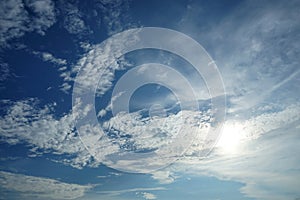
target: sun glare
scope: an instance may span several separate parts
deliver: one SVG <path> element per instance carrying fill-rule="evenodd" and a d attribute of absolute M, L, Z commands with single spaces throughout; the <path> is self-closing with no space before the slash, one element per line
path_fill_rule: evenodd
<path fill-rule="evenodd" d="M 232 123 L 225 123 L 223 128 L 221 136 L 217 144 L 217 148 L 218 146 L 223 152 L 228 153 L 236 153 L 241 141 L 241 137 L 243 132 L 243 128 L 242 125 L 236 122 Z"/>

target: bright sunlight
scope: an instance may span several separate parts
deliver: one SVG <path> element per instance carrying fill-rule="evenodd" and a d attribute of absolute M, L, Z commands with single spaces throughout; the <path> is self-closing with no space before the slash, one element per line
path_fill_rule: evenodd
<path fill-rule="evenodd" d="M 217 147 L 221 148 L 224 153 L 229 153 L 233 154 L 237 153 L 237 150 L 240 144 L 243 133 L 243 128 L 241 124 L 237 122 L 228 122 L 224 124 L 224 125 L 221 136 L 217 144 Z"/>

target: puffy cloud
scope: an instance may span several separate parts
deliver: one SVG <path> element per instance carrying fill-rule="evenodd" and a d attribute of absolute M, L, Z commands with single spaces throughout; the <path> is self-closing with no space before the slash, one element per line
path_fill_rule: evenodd
<path fill-rule="evenodd" d="M 51 153 L 65 156 L 58 159 L 53 159 L 53 161 L 70 165 L 77 168 L 81 168 L 85 166 L 97 166 L 100 162 L 109 163 L 110 158 L 117 153 L 121 153 L 127 150 L 134 151 L 154 150 L 164 146 L 168 146 L 173 141 L 178 141 L 178 133 L 180 138 L 186 136 L 184 140 L 180 140 L 180 142 L 186 141 L 181 147 L 186 148 L 196 137 L 198 142 L 192 145 L 198 146 L 200 152 L 208 145 L 203 143 L 208 133 L 212 119 L 209 113 L 184 110 L 176 114 L 165 116 L 143 117 L 140 112 L 127 114 L 121 113 L 97 126 L 82 126 L 79 130 L 81 133 L 80 137 L 75 128 L 75 123 L 77 118 L 87 115 L 91 107 L 87 105 L 85 110 L 81 112 L 76 112 L 65 114 L 59 118 L 55 117 L 52 113 L 55 108 L 55 104 L 46 106 L 40 108 L 36 99 L 29 99 L 17 102 L 5 101 L 1 101 L 6 113 L 0 120 L 1 133 L 0 137 L 1 141 L 13 145 L 25 142 L 31 149 L 30 157 L 45 153 Z M 185 149 L 179 148 L 175 150 L 166 148 L 165 153 L 161 153 L 166 159 L 171 159 Z M 137 169 L 142 166 L 135 166 L 131 163 L 122 162 L 116 161 L 115 166 Z M 163 164 L 160 159 L 151 164 Z M 145 169 L 150 161 L 142 163 Z M 201 132 L 195 130 L 201 128 Z M 172 151 L 172 155 L 167 153 Z M 94 155 L 96 160 L 92 159 Z"/>
<path fill-rule="evenodd" d="M 203 141 L 206 137 L 206 132 L 209 128 L 211 119 L 210 113 L 203 113 L 196 111 L 192 111 L 184 110 L 174 114 L 170 114 L 169 116 L 165 116 L 143 117 L 142 113 L 138 112 L 132 113 L 120 113 L 103 123 L 103 128 L 109 132 L 116 135 L 115 143 L 116 142 L 120 143 L 120 146 L 125 146 L 129 143 L 134 144 L 131 148 L 139 150 L 146 149 L 156 149 L 169 144 L 171 140 L 174 140 L 182 132 L 186 132 L 181 128 L 185 128 L 191 132 L 196 129 L 202 128 L 203 130 L 202 134 L 199 133 L 199 139 L 201 136 Z M 131 137 L 125 137 L 126 135 Z"/>
<path fill-rule="evenodd" d="M 96 159 L 101 160 L 107 165 L 118 170 L 130 172 L 147 172 L 152 171 L 167 165 L 171 162 L 175 160 L 191 145 L 197 147 L 199 155 L 211 148 L 215 141 L 210 141 L 211 127 L 210 125 L 214 120 L 209 110 L 206 112 L 183 110 L 177 113 L 164 116 L 157 116 L 145 117 L 143 111 L 131 113 L 126 113 L 122 112 L 101 123 L 102 129 L 96 131 L 97 135 L 95 136 L 87 134 L 86 138 L 91 138 L 83 141 L 91 150 Z M 105 137 L 100 137 L 99 134 L 103 131 L 108 135 Z M 115 151 L 109 152 L 109 151 L 115 148 Z M 89 133 L 85 130 L 84 134 Z M 98 148 L 99 145 L 104 148 Z M 104 139 L 109 137 L 109 140 Z M 90 131 L 94 129 L 89 128 Z"/>
<path fill-rule="evenodd" d="M 84 196 L 86 192 L 94 187 L 91 185 L 82 185 L 67 183 L 59 181 L 52 179 L 39 177 L 29 176 L 21 174 L 17 174 L 8 172 L 0 171 L 0 183 L 1 187 L 7 191 L 12 191 L 16 192 L 24 199 L 76 199 Z"/>
<path fill-rule="evenodd" d="M 53 108 L 53 105 L 46 106 L 42 108 L 38 108 L 38 101 L 35 99 L 28 99 L 16 102 L 5 101 L 1 103 L 7 108 L 6 113 L 0 120 L 1 128 L 0 127 L 1 133 L 0 137 L 1 141 L 5 142 L 12 145 L 25 142 L 32 148 L 33 153 L 42 153 L 51 152 L 57 154 L 66 154 L 66 158 L 59 161 L 71 165 L 74 167 L 80 168 L 91 162 L 91 157 L 81 142 L 74 128 L 74 117 L 71 113 L 65 115 L 58 119 L 55 118 L 51 112 Z"/>
<path fill-rule="evenodd" d="M 115 41 L 113 44 L 107 43 L 104 45 L 94 45 L 90 47 L 88 52 L 83 55 L 82 57 L 71 70 L 67 69 L 63 70 L 60 76 L 64 79 L 63 89 L 64 88 L 66 92 L 71 89 L 76 77 L 77 84 L 83 89 L 89 89 L 93 86 L 98 83 L 97 91 L 96 92 L 97 96 L 101 96 L 111 88 L 114 80 L 114 75 L 115 71 L 119 70 L 124 69 L 124 65 L 128 67 L 131 65 L 122 57 L 120 58 L 118 57 L 123 55 L 120 52 L 122 48 L 128 43 L 132 42 L 136 38 L 129 40 L 124 36 L 123 40 Z M 80 78 L 77 76 L 79 71 L 81 74 Z"/>

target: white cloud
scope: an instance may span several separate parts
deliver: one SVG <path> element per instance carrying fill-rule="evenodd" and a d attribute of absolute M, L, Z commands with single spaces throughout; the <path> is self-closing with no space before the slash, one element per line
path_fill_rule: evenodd
<path fill-rule="evenodd" d="M 253 11 L 254 15 L 244 16 L 238 27 L 232 21 L 237 15 L 244 14 L 244 9 L 233 12 L 231 17 L 225 19 L 209 33 L 205 32 L 209 37 L 214 38 L 217 48 L 214 53 L 218 64 L 221 68 L 226 85 L 228 94 L 232 96 L 231 103 L 233 112 L 254 107 L 274 92 L 278 93 L 271 98 L 275 99 L 286 95 L 280 88 L 286 84 L 293 85 L 300 85 L 294 79 L 300 74 L 297 70 L 298 58 L 294 51 L 299 49 L 294 41 L 298 41 L 297 31 L 299 14 L 292 8 L 291 15 L 279 7 L 263 7 Z M 289 129 L 286 125 L 296 123 L 299 118 L 299 105 L 294 104 L 281 111 L 264 114 L 257 114 L 244 121 L 235 120 L 242 125 L 241 140 L 245 141 L 236 154 L 227 156 L 218 149 L 205 160 L 199 160 L 199 153 L 203 147 L 196 143 L 187 151 L 185 159 L 181 160 L 181 164 L 153 173 L 152 177 L 165 185 L 174 181 L 178 172 L 215 176 L 221 179 L 239 181 L 246 184 L 240 191 L 251 197 L 270 199 L 275 193 L 278 199 L 285 199 L 282 195 L 286 191 L 297 194 L 299 175 L 293 171 L 298 170 L 299 162 L 295 159 L 299 153 L 296 148 L 291 152 L 291 145 L 297 146 L 299 139 L 293 128 Z M 77 168 L 98 163 L 91 163 L 91 156 L 83 147 L 74 131 L 74 119 L 69 113 L 58 119 L 51 114 L 51 107 L 37 109 L 32 106 L 33 100 L 13 103 L 6 116 L 1 118 L 0 126 L 2 140 L 11 144 L 19 143 L 24 141 L 35 147 L 33 151 L 41 150 L 61 154 L 70 154 L 75 156 L 61 161 Z M 136 114 L 119 114 L 104 123 L 104 127 L 120 136 L 130 133 L 133 137 L 124 142 L 119 138 L 115 140 L 122 145 L 129 141 L 133 143 L 140 149 L 149 149 L 167 145 L 168 139 L 173 138 L 172 129 L 177 130 L 179 117 L 175 115 L 164 118 L 158 118 L 141 123 L 140 116 Z M 85 75 L 80 82 L 84 88 L 88 88 L 98 82 L 99 74 L 103 74 L 99 83 L 97 94 L 101 96 L 111 88 L 113 83 L 115 71 L 124 67 L 116 62 L 105 68 L 98 64 L 110 64 L 114 59 L 112 51 L 120 48 L 107 45 L 107 49 L 102 49 L 97 45 L 89 47 L 88 51 L 69 72 L 64 66 L 60 68 L 61 76 L 64 80 L 63 89 L 69 92 L 76 73 L 83 66 Z M 4 31 L 0 32 L 1 44 L 13 38 L 21 37 L 26 31 L 35 30 L 42 35 L 53 21 L 53 15 L 46 12 L 49 17 L 44 22 L 36 21 L 35 28 L 25 26 L 29 18 L 21 5 L 14 6 L 13 1 L 3 3 L 8 9 L 0 13 L 5 13 L 8 19 L 2 19 Z M 73 34 L 78 33 L 86 27 L 77 9 L 65 19 L 66 29 Z M 108 23 L 109 35 L 122 30 L 120 19 L 120 12 L 118 8 L 105 19 Z M 28 3 L 33 12 L 42 13 L 42 5 L 52 5 L 38 1 Z M 56 60 L 48 54 L 44 54 L 42 58 L 49 61 L 63 64 L 64 60 Z M 119 150 L 115 146 L 107 151 L 103 151 L 102 158 Z M 194 120 L 191 113 L 190 125 L 195 125 L 200 119 Z M 295 90 L 291 90 L 289 98 L 298 95 Z M 209 127 L 210 121 L 203 121 L 199 121 Z M 100 115 L 110 110 L 110 104 Z M 252 9 L 248 2 L 246 7 L 247 11 Z M 120 46 L 125 41 L 119 41 Z M 265 191 L 261 188 L 271 188 Z M 103 140 L 104 145 L 108 142 Z M 101 2 L 105 4 L 110 2 Z"/>
<path fill-rule="evenodd" d="M 32 19 L 31 15 L 30 17 L 32 21 L 29 23 L 33 23 L 31 25 L 39 34 L 44 35 L 46 30 L 54 24 L 56 20 L 54 5 L 54 3 L 50 0 L 30 0 L 26 1 L 27 6 L 33 11 L 36 16 Z"/>
<path fill-rule="evenodd" d="M 77 3 L 72 4 L 72 3 L 61 1 L 63 2 L 60 7 L 61 11 L 63 14 L 64 19 L 63 20 L 63 25 L 66 30 L 71 34 L 73 34 L 77 36 L 81 36 L 82 34 L 86 34 L 91 33 L 91 31 L 88 26 L 84 20 L 83 15 L 79 9 Z"/>
<path fill-rule="evenodd" d="M 10 71 L 9 67 L 7 63 L 0 62 L 0 72 L 1 70 L 0 82 L 2 82 L 6 80 L 9 76 L 10 75 Z"/>
<path fill-rule="evenodd" d="M 72 166 L 80 168 L 90 163 L 92 165 L 96 163 L 91 163 L 91 157 L 89 153 L 84 147 L 74 129 L 74 123 L 75 117 L 71 114 L 67 114 L 58 119 L 55 118 L 51 112 L 53 110 L 53 106 L 46 106 L 40 109 L 36 99 L 22 100 L 24 101 L 13 102 L 7 101 L 2 103 L 7 109 L 7 113 L 0 118 L 0 127 L 1 133 L 0 137 L 1 141 L 5 142 L 12 145 L 25 142 L 28 143 L 32 150 L 33 155 L 36 154 L 50 152 L 57 154 L 66 154 L 66 158 L 59 161 Z"/>
<path fill-rule="evenodd" d="M 24 6 L 21 0 L 17 1 L 11 0 L 7 1 L 1 1 L 0 6 L 0 15 L 1 25 L 0 38 L 0 42 L 1 46 L 5 46 L 7 41 L 13 38 L 19 37 L 23 35 L 27 29 L 25 26 L 26 21 L 29 20 L 27 14 L 24 9 Z"/>
<path fill-rule="evenodd" d="M 169 184 L 175 181 L 176 177 L 174 175 L 173 171 L 169 170 L 171 171 L 161 171 L 159 170 L 152 173 L 152 178 L 158 181 L 159 181 L 160 184 Z"/>
<path fill-rule="evenodd" d="M 218 50 L 216 57 L 220 66 L 224 67 L 223 74 L 224 81 L 227 88 L 227 92 L 235 96 L 232 101 L 235 107 L 231 111 L 250 108 L 264 100 L 273 101 L 271 96 L 276 94 L 277 98 L 281 97 L 280 101 L 285 101 L 286 95 L 281 96 L 280 87 L 284 84 L 289 84 L 288 81 L 292 80 L 287 78 L 295 73 L 298 69 L 296 60 L 298 56 L 294 53 L 300 48 L 294 45 L 294 41 L 299 39 L 297 31 L 299 24 L 296 19 L 300 17 L 299 12 L 297 12 L 297 3 L 291 2 L 288 4 L 279 3 L 271 6 L 265 5 L 260 8 L 255 9 L 239 21 L 241 25 L 237 27 L 234 23 L 231 23 L 231 19 L 236 17 L 239 13 L 244 13 L 244 9 L 253 9 L 254 4 L 250 1 L 245 5 L 241 5 L 243 8 L 233 13 L 229 19 L 225 19 L 216 31 L 224 35 L 230 34 L 229 41 L 222 44 Z M 232 78 L 233 73 L 237 73 L 236 78 Z M 295 79 L 290 84 L 297 84 Z M 282 85 L 278 85 L 281 81 Z"/>
<path fill-rule="evenodd" d="M 69 15 L 65 17 L 65 22 L 64 20 L 65 27 L 69 33 L 73 34 L 77 34 L 82 32 L 86 29 L 84 21 L 80 18 L 81 17 L 77 15 L 79 14 L 73 14 Z"/>
<path fill-rule="evenodd" d="M 166 190 L 166 188 L 162 187 L 155 187 L 153 188 L 136 188 L 120 190 L 110 191 L 105 191 L 97 192 L 97 194 L 101 194 L 104 200 L 105 199 L 109 199 L 111 197 L 120 196 L 127 193 L 131 193 L 135 192 L 137 194 L 142 194 L 145 199 L 156 199 L 156 196 L 148 192 L 151 191 L 157 191 Z"/>
<path fill-rule="evenodd" d="M 142 194 L 144 199 L 149 200 L 157 199 L 157 198 L 154 194 L 146 192 L 143 192 Z"/>
<path fill-rule="evenodd" d="M 20 0 L 14 1 L 16 0 L 10 0 L 6 1 L 0 1 L 0 20 L 1 24 L 0 35 L 0 46 L 9 46 L 9 40 L 23 36 L 27 32 L 35 31 L 40 34 L 44 36 L 46 30 L 50 27 L 55 23 L 56 19 L 54 8 L 54 3 L 50 0 L 43 0 L 33 1 L 29 0 L 24 3 Z M 29 15 L 25 8 L 26 5 L 30 11 L 34 13 L 34 15 Z"/>
<path fill-rule="evenodd" d="M 141 113 L 137 112 L 128 114 L 124 113 L 120 113 L 103 123 L 103 130 L 113 135 L 110 142 L 120 146 L 119 150 L 121 157 L 113 154 L 107 156 L 108 159 L 104 163 L 113 168 L 129 172 L 149 172 L 168 165 L 184 152 L 191 145 L 198 148 L 199 155 L 212 147 L 214 142 L 208 139 L 213 130 L 210 125 L 213 120 L 210 111 L 201 113 L 202 112 L 183 110 L 176 114 L 172 114 L 167 116 L 143 117 Z M 164 176 L 159 180 L 163 183 L 169 183 L 174 179 L 167 174 L 159 174 L 159 172 L 155 172 L 152 176 L 159 177 Z M 151 156 L 152 154 L 135 154 L 123 155 L 127 151 L 134 152 L 152 151 L 158 154 Z"/>
<path fill-rule="evenodd" d="M 95 3 L 99 3 L 99 7 L 102 13 L 104 13 L 103 22 L 105 23 L 105 27 L 108 35 L 112 35 L 125 30 L 131 27 L 132 29 L 133 25 L 133 24 L 129 22 L 131 21 L 128 12 L 129 5 L 129 1 L 119 0 L 108 0 L 110 1 L 102 0 L 96 0 Z"/>
<path fill-rule="evenodd" d="M 44 153 L 51 153 L 65 156 L 58 160 L 54 158 L 53 161 L 70 165 L 77 168 L 81 168 L 85 166 L 96 167 L 100 162 L 110 163 L 108 156 L 123 152 L 128 144 L 132 144 L 132 147 L 127 150 L 142 150 L 159 148 L 170 143 L 174 139 L 178 140 L 177 135 L 180 130 L 184 136 L 186 134 L 187 138 L 195 137 L 200 141 L 196 145 L 201 149 L 205 148 L 205 144 L 202 143 L 208 132 L 211 120 L 210 113 L 203 113 L 192 111 L 181 111 L 177 114 L 173 114 L 169 116 L 146 118 L 142 120 L 140 113 L 124 114 L 120 114 L 103 123 L 102 128 L 106 131 L 116 134 L 116 138 L 108 138 L 102 130 L 98 127 L 85 126 L 79 129 L 88 135 L 78 135 L 75 129 L 75 121 L 78 116 L 85 116 L 91 108 L 89 105 L 83 112 L 68 113 L 57 119 L 52 113 L 55 108 L 55 104 L 46 106 L 39 108 L 37 99 L 30 99 L 16 102 L 3 101 L 2 104 L 7 113 L 0 118 L 0 140 L 12 145 L 26 142 L 30 148 L 29 156 L 34 157 Z M 134 170 L 140 167 L 146 169 L 150 161 L 148 162 L 143 162 L 143 166 L 135 166 L 131 163 L 121 162 L 117 162 L 115 166 L 131 168 Z M 162 161 L 158 160 L 151 164 L 158 164 L 172 158 L 171 154 L 169 157 Z M 172 154 L 180 153 L 181 149 L 176 149 L 176 152 L 168 148 L 164 151 L 172 151 Z M 202 132 L 190 131 L 198 128 L 202 127 Z M 185 139 L 185 144 L 189 144 L 192 140 Z M 122 136 L 126 134 L 132 136 L 126 139 Z M 199 134 L 197 135 L 189 133 L 189 131 Z M 89 148 L 90 153 L 86 150 L 85 146 Z M 95 156 L 96 160 L 92 159 L 92 155 Z M 163 155 L 170 155 L 167 152 Z M 81 142 L 84 141 L 84 146 Z"/>
<path fill-rule="evenodd" d="M 178 132 L 182 128 L 183 132 L 190 132 L 194 133 L 198 126 L 203 126 L 204 129 L 208 129 L 210 124 L 214 119 L 208 118 L 209 122 L 205 122 L 204 118 L 207 118 L 207 114 L 201 115 L 204 113 L 192 112 L 188 110 L 184 110 L 177 115 L 172 115 L 162 118 L 150 119 L 142 119 L 141 115 L 136 113 L 132 114 L 128 114 L 120 113 L 103 124 L 104 128 L 108 131 L 117 135 L 118 140 L 113 139 L 113 143 L 118 143 L 121 147 L 130 146 L 133 144 L 133 148 L 137 148 L 137 150 L 154 149 L 165 145 L 176 136 L 175 132 Z M 96 94 L 100 96 L 106 93 L 112 86 L 114 79 L 114 75 L 116 70 L 124 69 L 123 64 L 117 61 L 117 58 L 121 56 L 124 48 L 137 42 L 139 38 L 133 36 L 135 35 L 131 33 L 120 38 L 116 37 L 103 44 L 96 45 L 78 61 L 77 65 L 73 68 L 74 72 L 78 72 L 76 79 L 76 87 L 73 91 L 73 97 L 82 92 L 86 92 L 95 91 L 91 88 L 95 88 L 95 83 L 98 83 L 97 91 Z M 99 151 L 94 144 L 97 138 L 96 134 L 92 134 L 90 138 L 86 142 L 92 148 L 92 152 L 96 152 Z M 129 165 L 134 160 L 122 160 L 120 163 L 118 159 L 117 164 L 119 167 Z M 110 111 L 110 105 L 99 112 L 99 116 L 104 116 L 109 109 Z M 72 73 L 68 74 L 63 74 L 66 80 L 73 81 Z M 186 97 L 189 92 L 185 87 L 183 90 L 182 96 Z M 90 127 L 95 133 L 102 131 L 93 127 Z M 178 119 L 182 119 L 184 123 L 178 123 Z M 151 162 L 144 162 L 138 161 L 144 165 Z M 126 139 L 126 134 L 127 134 L 133 137 Z M 151 165 L 157 165 L 158 160 L 156 162 L 152 162 Z M 162 75 L 159 70 L 156 76 Z M 87 127 L 82 127 L 86 133 Z M 197 146 L 204 148 L 202 144 Z M 174 85 L 174 80 L 170 83 Z M 168 79 L 168 76 L 162 77 Z M 101 156 L 100 161 L 104 158 Z M 210 141 L 208 145 L 212 145 Z M 184 117 L 180 118 L 182 114 Z M 180 85 L 181 82 L 176 84 Z M 215 75 L 211 79 L 215 78 Z M 177 151 L 182 148 L 178 148 Z"/>
<path fill-rule="evenodd" d="M 46 52 L 39 52 L 35 51 L 32 53 L 39 56 L 45 61 L 50 62 L 57 65 L 66 65 L 67 63 L 67 61 L 65 59 L 57 58 L 50 53 Z"/>
<path fill-rule="evenodd" d="M 191 111 L 183 110 L 176 114 L 172 114 L 168 116 L 145 117 L 143 118 L 141 113 L 138 112 L 134 113 L 120 113 L 113 117 L 109 120 L 103 123 L 103 129 L 109 131 L 112 133 L 116 134 L 119 138 L 114 141 L 116 142 L 120 142 L 122 146 L 132 142 L 137 149 L 152 149 L 159 148 L 163 146 L 168 145 L 170 141 L 177 137 L 177 134 L 185 130 L 180 130 L 184 127 L 190 130 L 200 127 L 207 130 L 210 127 L 209 122 L 211 116 L 207 113 L 203 113 L 195 111 Z M 130 138 L 123 140 L 125 135 L 130 135 Z M 203 130 L 202 140 L 206 137 Z"/>
<path fill-rule="evenodd" d="M 0 75 L 1 73 L 0 78 L 0 90 L 4 89 L 5 87 L 5 83 L 9 78 L 14 77 L 15 77 L 15 75 L 12 71 L 7 63 L 3 62 L 1 58 L 0 59 Z"/>
<path fill-rule="evenodd" d="M 234 121 L 240 124 L 239 134 L 241 138 L 234 154 L 224 151 L 221 147 L 217 147 L 206 159 L 199 159 L 197 147 L 194 146 L 189 150 L 187 155 L 171 166 L 160 171 L 153 173 L 152 177 L 159 181 L 170 180 L 164 183 L 166 184 L 170 183 L 176 179 L 175 173 L 178 177 L 189 174 L 192 176 L 196 175 L 213 176 L 220 179 L 240 182 L 245 184 L 240 191 L 246 196 L 261 199 L 293 199 L 300 195 L 299 190 L 299 160 L 296 156 L 300 153 L 297 145 L 300 140 L 297 127 L 300 121 L 300 105 L 296 104 L 288 107 L 284 110 L 266 114 L 262 114 L 244 121 Z"/>
<path fill-rule="evenodd" d="M 64 199 L 76 199 L 84 196 L 86 192 L 94 187 L 91 185 L 82 185 L 67 183 L 47 178 L 37 177 L 18 174 L 8 172 L 0 171 L 0 184 L 2 188 L 6 190 L 15 192 L 22 197 L 22 199 Z"/>
<path fill-rule="evenodd" d="M 106 45 L 96 45 L 89 47 L 90 51 L 84 54 L 74 67 L 70 70 L 63 70 L 60 76 L 64 79 L 63 87 L 67 93 L 71 89 L 75 79 L 76 74 L 80 71 L 82 77 L 76 78 L 77 84 L 84 89 L 90 88 L 98 83 L 96 94 L 98 96 L 102 96 L 106 92 L 112 87 L 112 83 L 114 79 L 114 74 L 116 70 L 124 69 L 124 65 L 125 66 L 129 67 L 130 65 L 124 58 L 120 52 L 123 46 L 127 46 L 125 45 L 135 39 L 129 40 L 124 36 L 123 40 L 115 41 L 114 44 L 106 43 Z"/>
<path fill-rule="evenodd" d="M 186 173 L 190 172 L 193 174 L 214 176 L 221 179 L 236 181 L 246 184 L 241 188 L 241 192 L 246 196 L 261 199 L 292 199 L 299 196 L 299 175 L 298 171 L 299 161 L 297 158 L 299 151 L 296 146 L 299 141 L 299 137 L 293 128 L 286 128 L 282 130 L 273 131 L 273 137 L 263 136 L 258 140 L 254 140 L 246 144 L 236 155 L 222 156 L 215 154 L 200 162 L 192 158 L 182 162 L 184 169 L 188 164 L 189 168 Z"/>
<path fill-rule="evenodd" d="M 262 4 L 256 1 L 245 1 L 232 7 L 231 13 L 221 13 L 220 20 L 213 20 L 204 18 L 210 11 L 197 12 L 203 8 L 201 4 L 193 1 L 188 7 L 182 23 L 179 23 L 178 29 L 191 35 L 203 43 L 207 48 L 220 69 L 224 81 L 230 104 L 229 111 L 236 112 L 254 107 L 265 100 L 270 102 L 281 101 L 281 103 L 289 101 L 291 97 L 297 98 L 298 94 L 291 90 L 283 92 L 283 84 L 290 86 L 299 85 L 299 74 L 297 75 L 298 82 L 294 74 L 298 71 L 299 46 L 295 45 L 295 41 L 299 41 L 299 21 L 300 15 L 298 11 L 299 7 L 299 2 L 295 1 L 290 1 L 287 3 L 278 1 L 274 2 L 265 2 Z"/>
<path fill-rule="evenodd" d="M 121 69 L 124 65 L 128 65 L 124 58 L 118 58 L 118 62 L 110 63 L 113 60 L 107 56 L 113 55 L 113 51 L 119 48 L 109 49 L 113 47 L 108 45 L 107 49 L 103 50 L 99 48 L 99 45 L 93 45 L 86 43 L 80 46 L 89 51 L 79 60 L 77 64 L 70 69 L 62 70 L 61 77 L 65 80 L 61 87 L 62 90 L 67 93 L 71 90 L 76 73 L 82 68 L 86 68 L 87 73 L 90 69 L 89 78 L 94 78 L 90 81 L 95 81 L 95 78 L 99 78 L 99 70 L 104 70 L 102 79 L 99 83 L 97 94 L 101 95 L 112 86 L 113 76 L 114 70 Z M 91 11 L 95 20 L 103 22 L 106 25 L 102 25 L 107 29 L 108 36 L 114 34 L 132 26 L 128 21 L 126 11 L 128 8 L 128 2 L 117 0 L 107 2 L 95 0 L 95 10 Z M 91 33 L 91 29 L 85 24 L 85 19 L 91 17 L 89 13 L 84 13 L 81 11 L 76 3 L 61 3 L 60 8 L 64 18 L 63 26 L 69 33 L 79 35 Z M 103 68 L 104 66 L 97 67 L 102 61 L 106 64 L 111 64 L 111 66 L 107 66 L 107 68 Z M 119 43 L 120 46 L 126 39 Z M 97 80 L 93 84 L 98 82 Z"/>

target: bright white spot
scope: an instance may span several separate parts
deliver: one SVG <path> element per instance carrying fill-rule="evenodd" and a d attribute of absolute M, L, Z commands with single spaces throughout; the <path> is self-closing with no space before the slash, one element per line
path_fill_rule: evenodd
<path fill-rule="evenodd" d="M 243 127 L 240 123 L 236 122 L 228 122 L 230 123 L 225 123 L 222 132 L 222 134 L 217 144 L 217 148 L 218 147 L 225 153 L 230 153 L 232 154 L 237 153 L 238 148 L 240 144 L 242 137 L 244 130 L 243 132 Z"/>

